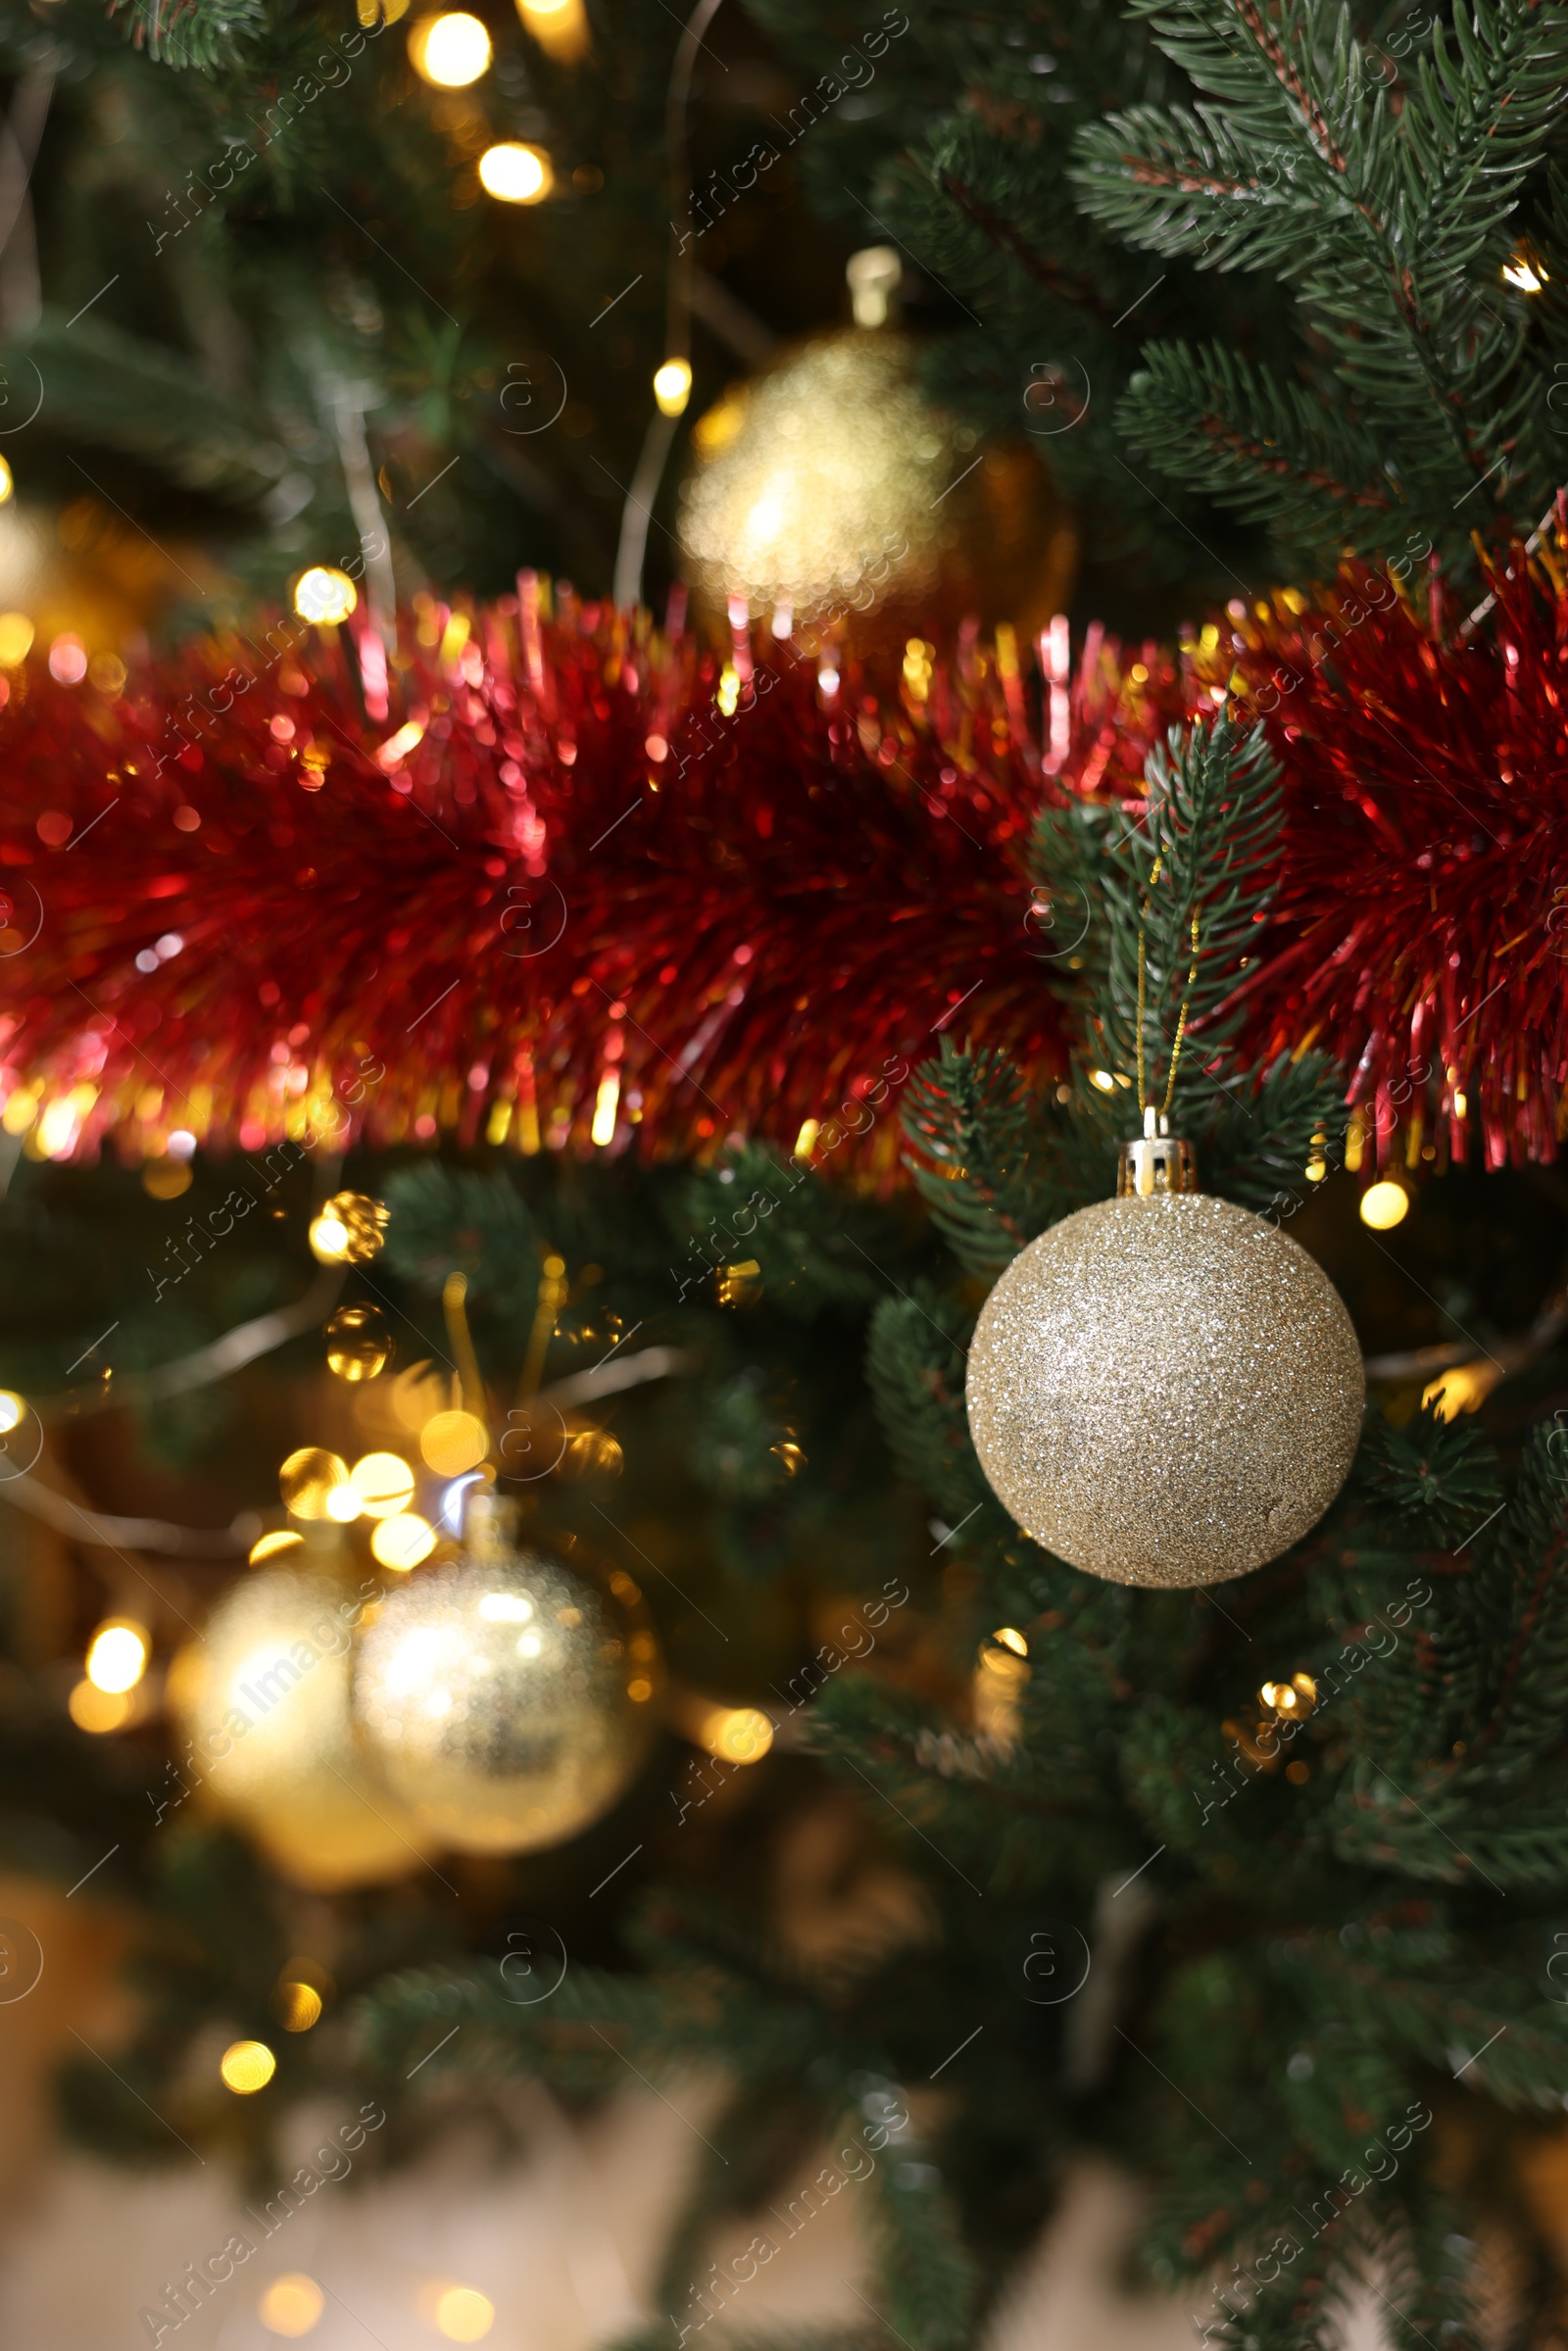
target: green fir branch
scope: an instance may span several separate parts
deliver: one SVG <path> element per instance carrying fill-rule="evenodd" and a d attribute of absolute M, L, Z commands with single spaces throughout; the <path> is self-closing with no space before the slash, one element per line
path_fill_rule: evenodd
<path fill-rule="evenodd" d="M 1385 463 L 1378 436 L 1342 401 L 1221 345 L 1147 344 L 1117 416 L 1130 442 L 1169 476 L 1202 479 L 1212 493 L 1250 520 L 1267 523 L 1329 566 L 1348 546 L 1372 554 L 1390 545 L 1395 519 L 1407 507 L 1406 493 Z"/>
<path fill-rule="evenodd" d="M 1282 1230 L 1309 1195 L 1307 1169 L 1315 1163 L 1321 1178 L 1343 1139 L 1347 1121 L 1342 1071 L 1326 1055 L 1310 1053 L 1298 1057 L 1283 1055 L 1251 1083 L 1247 1078 L 1216 1096 L 1200 1135 L 1200 1175 L 1203 1186 L 1261 1214 L 1273 1214 Z"/>
<path fill-rule="evenodd" d="M 110 0 L 110 14 L 122 17 L 128 39 L 157 61 L 178 70 L 192 69 L 209 73 L 223 66 L 235 66 L 243 56 L 246 44 L 264 32 L 269 23 L 266 0 Z"/>
<path fill-rule="evenodd" d="M 972 2340 L 972 2316 L 981 2280 L 976 2259 L 965 2245 L 957 2214 L 935 2164 L 915 2159 L 920 2150 L 900 2144 L 896 2159 L 881 2162 L 871 2179 L 874 2240 L 886 2329 L 918 2351 L 958 2351 Z"/>
<path fill-rule="evenodd" d="M 1488 0 L 1440 26 L 1393 105 L 1378 54 L 1364 50 L 1340 0 L 1290 0 L 1212 11 L 1200 0 L 1138 0 L 1162 48 L 1200 93 L 1196 106 L 1127 109 L 1080 131 L 1073 176 L 1083 207 L 1107 228 L 1152 251 L 1215 269 L 1244 269 L 1295 286 L 1304 323 L 1358 411 L 1353 422 L 1322 376 L 1305 390 L 1218 347 L 1153 347 L 1122 410 L 1123 425 L 1163 470 L 1207 481 L 1222 499 L 1317 552 L 1348 543 L 1372 554 L 1393 544 L 1396 514 L 1413 516 L 1440 546 L 1461 546 L 1457 506 L 1482 492 L 1464 526 L 1508 514 L 1509 477 L 1530 469 L 1543 448 L 1521 367 L 1523 316 L 1497 292 L 1509 220 L 1560 108 L 1568 49 L 1568 12 L 1523 0 Z"/>
<path fill-rule="evenodd" d="M 1562 1693 L 1568 1672 L 1568 1445 L 1554 1424 L 1534 1430 L 1509 1503 L 1499 1522 L 1477 1539 L 1476 1602 L 1490 1641 L 1490 1713 L 1476 1728 L 1467 1766 L 1467 1778 L 1481 1770 L 1511 1784 L 1525 1766 L 1561 1748 L 1564 1737 Z"/>
<path fill-rule="evenodd" d="M 428 1161 L 395 1171 L 387 1181 L 384 1195 L 390 1214 L 383 1255 L 389 1268 L 436 1296 L 451 1273 L 462 1272 L 486 1310 L 513 1317 L 531 1313 L 537 1300 L 543 1241 L 528 1207 L 514 1184 L 502 1175 L 488 1175 Z"/>
<path fill-rule="evenodd" d="M 1502 1495 L 1495 1452 L 1472 1418 L 1445 1419 L 1432 1406 L 1423 1406 L 1397 1429 L 1381 1414 L 1371 1418 L 1351 1474 L 1346 1497 L 1414 1542 L 1448 1545 L 1475 1535 L 1500 1504 Z"/>
<path fill-rule="evenodd" d="M 1008 1524 L 990 1492 L 969 1440 L 963 1390 L 964 1363 L 971 1319 L 930 1283 L 922 1283 L 907 1297 L 883 1299 L 872 1314 L 865 1366 L 879 1419 L 901 1474 L 942 1509 L 953 1524 L 972 1519 L 979 1506 L 1002 1527 Z"/>
<path fill-rule="evenodd" d="M 1114 1079 L 1129 1083 L 1156 1107 L 1170 1092 L 1173 1131 L 1191 1132 L 1191 1118 L 1210 1110 L 1224 1086 L 1226 1053 L 1242 1024 L 1234 994 L 1248 962 L 1257 954 L 1271 897 L 1282 812 L 1279 770 L 1259 727 L 1246 734 L 1221 714 L 1156 744 L 1147 764 L 1148 799 L 1136 814 L 1074 803 L 1044 810 L 1035 828 L 1034 860 L 1040 882 L 1094 909 L 1083 944 L 1083 976 L 1073 990 L 1091 1010 L 1090 1050 Z"/>
<path fill-rule="evenodd" d="M 808 1321 L 825 1312 L 860 1311 L 887 1295 L 888 1281 L 877 1267 L 898 1264 L 908 1255 L 908 1234 L 892 1212 L 849 1195 L 799 1160 L 786 1160 L 766 1145 L 748 1144 L 733 1150 L 721 1165 L 697 1167 L 688 1174 L 670 1222 L 685 1242 L 684 1269 L 693 1273 L 755 1260 L 767 1296 L 795 1320 Z"/>
<path fill-rule="evenodd" d="M 901 1101 L 901 1119 L 909 1147 L 906 1162 L 940 1233 L 969 1271 L 995 1276 L 1060 1209 L 1051 1198 L 1032 1101 L 1022 1077 L 1004 1055 L 990 1049 L 962 1049 L 944 1034 L 938 1060 L 915 1069 Z"/>
<path fill-rule="evenodd" d="M 1505 1893 L 1528 1889 L 1550 1891 L 1568 1878 L 1568 1774 L 1559 1769 L 1522 1800 L 1515 1794 L 1489 1811 L 1449 1769 L 1428 1772 L 1411 1782 L 1396 1782 L 1377 1760 L 1361 1757 L 1350 1768 L 1339 1793 L 1333 1848 L 1346 1860 L 1394 1871 L 1410 1878 Z"/>

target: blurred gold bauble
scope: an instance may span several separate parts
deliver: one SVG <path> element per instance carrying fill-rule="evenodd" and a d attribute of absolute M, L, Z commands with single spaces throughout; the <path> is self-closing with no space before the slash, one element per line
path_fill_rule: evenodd
<path fill-rule="evenodd" d="M 367 1263 L 376 1256 L 383 1244 L 389 1214 L 384 1204 L 370 1196 L 343 1190 L 331 1197 L 313 1220 L 308 1233 L 313 1251 L 322 1263 Z"/>
<path fill-rule="evenodd" d="M 401 1877 L 422 1857 L 420 1832 L 368 1773 L 354 1741 L 349 1716 L 351 1637 L 363 1604 L 354 1589 L 327 1576 L 267 1568 L 249 1574 L 217 1603 L 200 1641 L 180 1652 L 171 1676 L 171 1699 L 191 1751 L 183 1776 L 195 1775 L 217 1808 L 251 1834 L 281 1873 L 312 1889 L 330 1890 Z"/>
<path fill-rule="evenodd" d="M 324 1327 L 328 1366 L 333 1373 L 353 1385 L 377 1378 L 392 1356 L 392 1342 L 384 1314 L 377 1306 L 361 1302 L 352 1302 L 336 1308 Z"/>
<path fill-rule="evenodd" d="M 1202 1586 L 1243 1574 L 1283 1553 L 1321 1517 L 1344 1482 L 1358 1443 L 1365 1392 L 1359 1347 L 1348 1312 L 1326 1274 L 1295 1242 L 1233 1202 L 1192 1192 L 1126 1196 L 1072 1213 L 1031 1243 L 1002 1275 L 983 1307 L 968 1355 L 967 1399 L 970 1428 L 985 1475 L 1007 1509 L 1034 1539 L 1070 1565 L 1126 1585 L 1173 1588 Z"/>
<path fill-rule="evenodd" d="M 857 327 L 808 342 L 749 382 L 733 388 L 700 419 L 692 435 L 696 468 L 682 490 L 679 537 L 687 576 L 703 603 L 719 614 L 731 599 L 746 599 L 755 617 L 785 612 L 796 626 L 894 609 L 924 621 L 957 620 L 965 612 L 1041 626 L 1067 599 L 1077 549 L 1070 518 L 1030 449 L 1000 444 L 976 458 L 977 435 L 929 404 L 917 383 L 917 345 L 898 331 Z"/>
<path fill-rule="evenodd" d="M 512 1504 L 478 1493 L 468 1499 L 466 1549 L 459 1561 L 418 1574 L 385 1600 L 362 1635 L 354 1674 L 354 1718 L 365 1752 L 386 1785 L 431 1836 L 458 1849 L 489 1853 L 522 1852 L 561 1843 L 603 1816 L 628 1788 L 650 1740 L 662 1666 L 634 1583 L 617 1571 L 603 1581 L 517 1543 Z"/>
<path fill-rule="evenodd" d="M 684 491 L 679 533 L 693 582 L 714 605 L 742 595 L 762 611 L 786 604 L 801 622 L 881 593 L 894 577 L 913 595 L 933 588 L 946 521 L 935 505 L 954 473 L 953 426 L 926 404 L 913 384 L 911 344 L 894 333 L 855 329 L 811 342 L 767 373 L 729 394 L 700 421 L 693 438 L 700 468 Z"/>

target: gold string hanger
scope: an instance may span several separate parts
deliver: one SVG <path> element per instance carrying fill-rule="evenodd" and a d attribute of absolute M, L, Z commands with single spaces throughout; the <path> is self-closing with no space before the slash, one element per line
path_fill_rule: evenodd
<path fill-rule="evenodd" d="M 1147 961 L 1146 927 L 1152 892 L 1159 879 L 1162 863 L 1162 853 L 1155 857 L 1141 914 L 1138 944 L 1138 1009 L 1136 1039 L 1137 1095 L 1140 1118 L 1148 1132 L 1148 1105 L 1145 1077 L 1145 1032 L 1147 998 Z M 1169 1113 L 1190 1013 L 1192 996 L 1200 961 L 1200 909 L 1195 908 L 1191 920 L 1193 958 L 1181 1003 L 1163 1102 L 1158 1113 L 1162 1121 Z"/>

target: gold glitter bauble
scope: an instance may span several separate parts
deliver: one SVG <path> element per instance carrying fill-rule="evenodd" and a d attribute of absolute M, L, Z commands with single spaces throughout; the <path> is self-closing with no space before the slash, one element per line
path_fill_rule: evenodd
<path fill-rule="evenodd" d="M 811 342 L 758 378 L 731 391 L 701 419 L 692 438 L 699 468 L 682 491 L 679 536 L 692 585 L 720 610 L 730 597 L 745 597 L 760 612 L 788 605 L 796 623 L 851 610 L 863 612 L 894 595 L 918 596 L 934 587 L 941 551 L 957 526 L 952 509 L 939 502 L 954 472 L 954 424 L 928 405 L 913 380 L 913 344 L 898 333 L 854 329 Z"/>
<path fill-rule="evenodd" d="M 1300 1247 L 1238 1205 L 1210 1196 L 1176 1193 L 1125 1197 L 1075 1212 L 1031 1243 L 1000 1278 L 981 1312 L 967 1362 L 969 1428 L 988 1480 L 1015 1519 L 1044 1546 L 1075 1567 L 1124 1584 L 1175 1588 L 1204 1585 L 1244 1574 L 1284 1552 L 1317 1521 L 1340 1489 L 1357 1446 L 1364 1401 L 1362 1361 L 1348 1315 L 1328 1278 Z"/>
<path fill-rule="evenodd" d="M 250 1832 L 281 1872 L 308 1886 L 325 1891 L 402 1876 L 418 1862 L 429 1841 L 368 1774 L 355 1744 L 349 1712 L 351 1641 L 365 1605 L 358 1590 L 329 1576 L 265 1568 L 243 1578 L 216 1604 L 200 1641 L 179 1653 L 170 1677 L 170 1697 L 187 1744 L 187 1761 L 168 1790 L 174 1803 L 199 1787 L 220 1811 Z"/>
<path fill-rule="evenodd" d="M 385 1600 L 362 1636 L 354 1674 L 354 1713 L 363 1747 L 390 1790 L 441 1842 L 466 1851 L 521 1853 L 562 1842 L 606 1813 L 630 1785 L 651 1738 L 662 1667 L 635 1583 L 620 1571 L 602 1579 L 517 1543 L 510 1504 L 483 1493 L 469 1497 L 465 1556 L 416 1576 Z"/>

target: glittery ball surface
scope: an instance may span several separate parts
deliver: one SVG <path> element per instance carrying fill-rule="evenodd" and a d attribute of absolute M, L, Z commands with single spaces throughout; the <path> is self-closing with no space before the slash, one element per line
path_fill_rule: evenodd
<path fill-rule="evenodd" d="M 335 1890 L 403 1875 L 421 1859 L 420 1831 L 375 1782 L 355 1744 L 350 1722 L 350 1649 L 364 1604 L 352 1586 L 330 1575 L 264 1568 L 239 1579 L 214 1607 L 200 1641 L 180 1652 L 170 1675 L 170 1703 L 189 1744 L 191 1765 L 208 1801 L 251 1832 L 282 1873 L 316 1890 Z M 158 1792 L 171 1804 L 184 1801 L 184 1781 L 176 1776 Z"/>
<path fill-rule="evenodd" d="M 628 1786 L 648 1745 L 662 1669 L 632 1579 L 618 1572 L 602 1579 L 491 1532 L 463 1560 L 418 1574 L 388 1597 L 362 1637 L 355 1669 L 354 1716 L 362 1746 L 391 1791 L 431 1835 L 456 1849 L 493 1853 L 529 1851 L 564 1840 L 609 1810 Z"/>
<path fill-rule="evenodd" d="M 798 622 L 849 602 L 864 612 L 894 590 L 913 597 L 933 589 L 940 548 L 956 533 L 954 509 L 941 501 L 953 471 L 952 421 L 934 413 L 919 390 L 915 344 L 897 332 L 853 328 L 810 342 L 725 399 L 700 421 L 693 437 L 700 467 L 682 490 L 679 540 L 692 582 L 719 606 L 738 593 L 761 609 L 787 601 Z"/>
<path fill-rule="evenodd" d="M 1203 1194 L 1122 1198 L 1077 1211 L 1035 1239 L 1001 1276 L 982 1310 L 968 1356 L 967 1399 L 970 1430 L 988 1481 L 1019 1524 L 1050 1551 L 1078 1568 L 1127 1585 L 1177 1588 L 1204 1585 L 1244 1574 L 1284 1552 L 1319 1519 L 1341 1487 L 1357 1446 L 1365 1396 L 1361 1358 L 1348 1314 L 1325 1273 L 1299 1246 L 1236 1204 Z"/>

